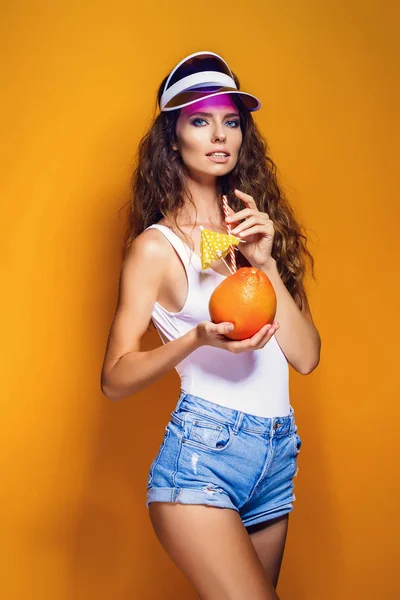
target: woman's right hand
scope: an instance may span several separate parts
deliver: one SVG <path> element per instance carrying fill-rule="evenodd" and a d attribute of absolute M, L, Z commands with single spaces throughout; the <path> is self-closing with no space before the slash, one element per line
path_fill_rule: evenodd
<path fill-rule="evenodd" d="M 208 345 L 224 349 L 233 353 L 240 353 L 252 350 L 260 349 L 264 347 L 275 333 L 279 327 L 279 322 L 274 321 L 272 325 L 267 324 L 263 327 L 251 337 L 243 340 L 232 340 L 224 335 L 229 331 L 226 327 L 233 324 L 225 322 L 215 324 L 210 321 L 201 321 L 196 327 L 196 332 L 201 346 Z"/>

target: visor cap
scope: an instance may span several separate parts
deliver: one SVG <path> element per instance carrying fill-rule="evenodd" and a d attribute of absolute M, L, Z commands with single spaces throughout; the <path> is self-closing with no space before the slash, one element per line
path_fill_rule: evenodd
<path fill-rule="evenodd" d="M 261 102 L 253 95 L 239 90 L 229 67 L 222 57 L 212 52 L 202 51 L 187 56 L 174 67 L 167 79 L 160 100 L 160 111 L 167 111 L 175 110 L 207 98 L 224 94 L 238 94 L 246 108 L 250 111 L 255 111 L 261 108 Z"/>

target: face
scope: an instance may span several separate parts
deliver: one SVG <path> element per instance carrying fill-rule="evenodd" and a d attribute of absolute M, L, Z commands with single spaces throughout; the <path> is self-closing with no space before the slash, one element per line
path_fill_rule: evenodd
<path fill-rule="evenodd" d="M 189 106 L 182 108 L 176 126 L 176 132 L 178 144 L 172 147 L 178 150 L 191 176 L 197 179 L 202 179 L 224 175 L 228 173 L 235 167 L 242 140 L 242 134 L 240 126 L 240 119 L 238 110 L 228 94 L 224 94 L 199 101 Z"/>

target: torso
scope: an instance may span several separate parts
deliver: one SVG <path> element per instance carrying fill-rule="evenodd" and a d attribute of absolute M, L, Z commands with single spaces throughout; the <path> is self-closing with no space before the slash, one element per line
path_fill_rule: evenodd
<path fill-rule="evenodd" d="M 185 304 L 188 288 L 186 274 L 184 267 L 179 257 L 169 242 L 162 236 L 159 242 L 164 244 L 169 257 L 168 264 L 157 300 L 163 307 L 172 312 L 179 312 Z M 195 254 L 200 258 L 200 242 L 201 230 L 197 227 L 190 225 L 180 225 L 181 230 L 193 241 Z M 212 266 L 213 270 L 225 276 L 230 274 L 225 264 L 221 261 L 216 261 Z M 171 222 L 164 218 L 157 223 L 169 227 L 186 244 L 188 243 L 182 236 L 179 231 L 173 228 Z M 210 230 L 226 233 L 226 228 L 222 226 L 218 227 L 210 223 L 202 223 L 203 227 Z"/>

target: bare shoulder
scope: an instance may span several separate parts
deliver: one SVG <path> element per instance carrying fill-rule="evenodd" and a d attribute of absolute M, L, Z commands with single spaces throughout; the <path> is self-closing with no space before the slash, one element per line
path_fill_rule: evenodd
<path fill-rule="evenodd" d="M 139 258 L 147 262 L 154 260 L 159 261 L 165 261 L 166 254 L 165 251 L 169 244 L 168 240 L 165 237 L 159 230 L 154 228 L 152 229 L 148 229 L 142 232 L 133 242 L 126 256 L 126 260 L 133 258 L 137 259 Z"/>

